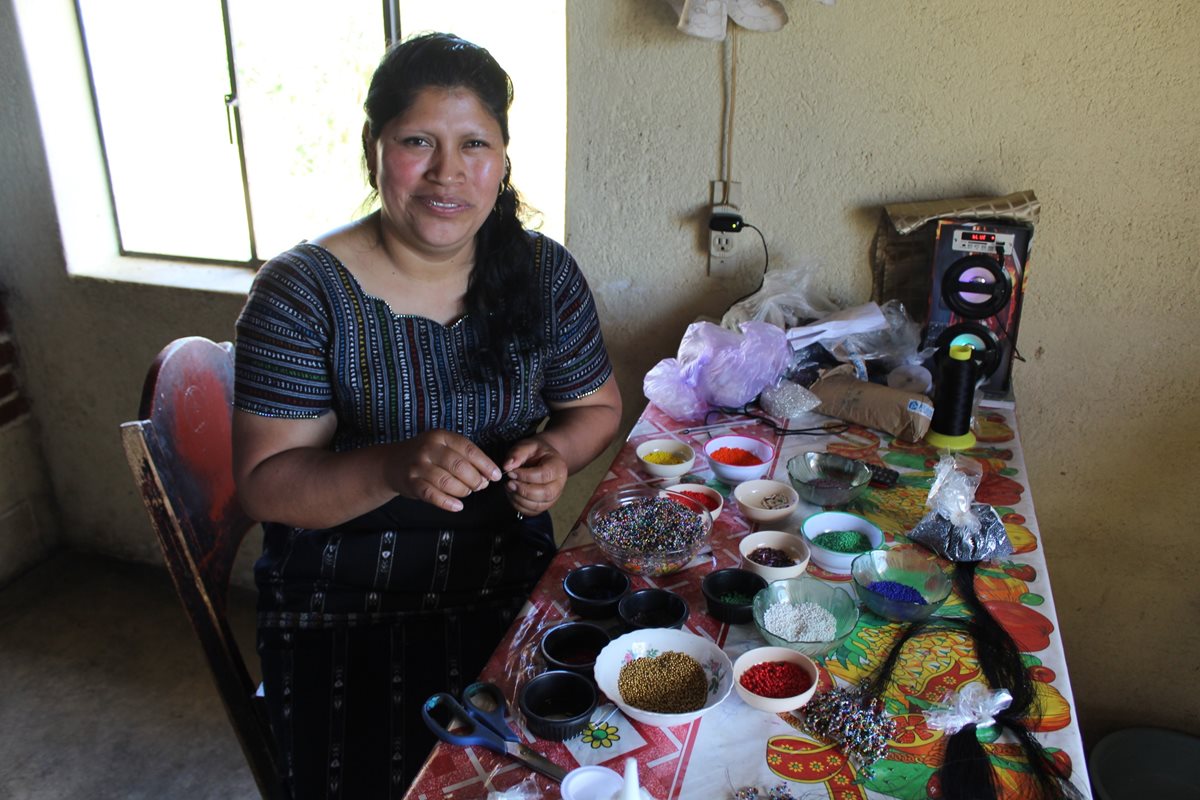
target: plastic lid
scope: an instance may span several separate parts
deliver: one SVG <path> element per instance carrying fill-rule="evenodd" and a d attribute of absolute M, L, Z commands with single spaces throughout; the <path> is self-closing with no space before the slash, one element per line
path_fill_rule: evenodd
<path fill-rule="evenodd" d="M 577 768 L 567 773 L 559 787 L 563 800 L 609 800 L 615 792 L 620 792 L 623 786 L 623 780 L 620 774 L 609 768 L 596 765 L 590 765 Z"/>

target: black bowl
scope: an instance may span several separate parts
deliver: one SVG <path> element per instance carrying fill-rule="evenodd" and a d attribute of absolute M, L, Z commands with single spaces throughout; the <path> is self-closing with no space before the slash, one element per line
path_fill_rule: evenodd
<path fill-rule="evenodd" d="M 579 567 L 570 571 L 563 580 L 563 588 L 568 598 L 570 607 L 578 616 L 585 618 L 599 618 L 616 616 L 618 602 L 630 587 L 630 580 L 628 576 L 615 567 L 607 564 L 593 564 Z"/>
<path fill-rule="evenodd" d="M 539 674 L 524 685 L 519 694 L 518 703 L 529 731 L 538 738 L 561 742 L 582 730 L 588 722 L 597 704 L 596 688 L 590 680 L 575 672 L 554 670 Z"/>
<path fill-rule="evenodd" d="M 598 653 L 612 640 L 609 634 L 598 625 L 586 622 L 566 622 L 552 628 L 543 635 L 540 647 L 541 653 L 550 669 L 577 672 L 591 678 Z"/>
<path fill-rule="evenodd" d="M 700 586 L 707 602 L 708 614 L 719 621 L 733 624 L 750 623 L 753 619 L 753 599 L 756 594 L 767 586 L 767 582 L 760 576 L 750 571 L 737 568 L 728 568 L 715 571 L 705 576 Z M 745 598 L 745 602 L 730 602 L 730 595 L 738 595 L 738 599 Z"/>
<path fill-rule="evenodd" d="M 618 615 L 625 628 L 629 631 L 646 628 L 668 628 L 681 629 L 689 615 L 689 607 L 684 598 L 667 590 L 656 588 L 645 588 L 633 592 L 623 597 L 618 606 Z"/>

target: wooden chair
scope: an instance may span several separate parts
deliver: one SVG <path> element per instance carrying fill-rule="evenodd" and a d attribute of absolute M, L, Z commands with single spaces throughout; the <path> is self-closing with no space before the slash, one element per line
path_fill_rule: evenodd
<path fill-rule="evenodd" d="M 232 345 L 195 336 L 176 340 L 163 349 L 150 368 L 143 389 L 138 419 L 120 425 L 126 455 L 154 528 L 177 593 L 201 643 L 220 696 L 263 798 L 283 798 L 284 794 L 265 708 L 228 624 L 226 599 L 236 553 L 247 531 L 255 525 L 238 504 L 233 477 L 231 436 L 233 380 Z"/>

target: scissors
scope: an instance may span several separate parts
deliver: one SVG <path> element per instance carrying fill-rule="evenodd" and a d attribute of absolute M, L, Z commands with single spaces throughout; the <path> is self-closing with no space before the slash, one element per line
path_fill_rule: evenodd
<path fill-rule="evenodd" d="M 502 691 L 494 684 L 486 682 L 475 682 L 463 690 L 461 703 L 448 693 L 440 692 L 428 697 L 422 708 L 422 717 L 429 728 L 441 741 L 460 746 L 480 746 L 502 755 L 506 755 L 560 784 L 567 770 L 555 764 L 520 741 L 517 735 L 505 721 L 506 702 Z"/>

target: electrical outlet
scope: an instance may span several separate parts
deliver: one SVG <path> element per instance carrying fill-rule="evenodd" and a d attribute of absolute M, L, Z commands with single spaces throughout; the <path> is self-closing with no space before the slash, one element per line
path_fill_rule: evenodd
<path fill-rule="evenodd" d="M 730 276 L 735 272 L 736 264 L 735 256 L 736 250 L 736 240 L 738 233 L 731 231 L 709 230 L 709 268 L 708 272 L 710 277 L 725 277 Z M 713 205 L 710 211 L 710 216 L 717 214 L 736 214 L 738 209 L 729 205 Z"/>

